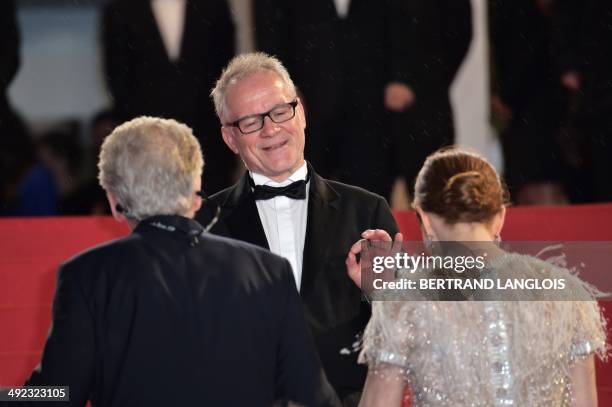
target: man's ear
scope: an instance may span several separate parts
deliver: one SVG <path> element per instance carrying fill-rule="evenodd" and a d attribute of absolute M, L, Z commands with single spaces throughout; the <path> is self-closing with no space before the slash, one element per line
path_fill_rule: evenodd
<path fill-rule="evenodd" d="M 296 108 L 300 123 L 303 129 L 306 129 L 306 115 L 304 106 L 301 99 L 299 98 L 298 97 L 298 102 L 299 102 Z"/>
<path fill-rule="evenodd" d="M 225 126 L 221 126 L 221 131 L 223 139 L 226 144 L 235 154 L 239 154 L 239 150 L 238 149 L 231 129 Z"/>
<path fill-rule="evenodd" d="M 113 194 L 111 192 L 107 192 L 106 194 L 110 207 L 112 214 L 115 219 L 120 222 L 127 221 L 127 220 L 123 214 L 118 211 L 117 206 L 117 201 Z"/>
<path fill-rule="evenodd" d="M 196 195 L 193 200 L 192 203 L 191 210 L 193 214 L 197 213 L 201 207 L 203 202 L 203 199 L 198 195 Z"/>

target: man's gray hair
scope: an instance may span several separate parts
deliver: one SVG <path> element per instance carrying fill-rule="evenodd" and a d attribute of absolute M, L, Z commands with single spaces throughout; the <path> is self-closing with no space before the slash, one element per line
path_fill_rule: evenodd
<path fill-rule="evenodd" d="M 250 75 L 264 71 L 270 71 L 277 74 L 292 92 L 296 93 L 295 85 L 291 79 L 288 72 L 281 62 L 275 57 L 262 52 L 240 54 L 232 59 L 222 73 L 211 93 L 218 117 L 222 118 L 226 111 L 225 99 L 228 88 L 239 80 Z"/>
<path fill-rule="evenodd" d="M 102 145 L 98 163 L 100 184 L 106 191 L 111 193 L 123 208 L 127 217 L 136 220 L 141 220 L 149 216 L 166 214 L 181 215 L 187 214 L 191 208 L 195 198 L 194 183 L 201 176 L 204 164 L 200 145 L 189 127 L 174 120 L 149 117 L 138 117 L 115 128 Z"/>

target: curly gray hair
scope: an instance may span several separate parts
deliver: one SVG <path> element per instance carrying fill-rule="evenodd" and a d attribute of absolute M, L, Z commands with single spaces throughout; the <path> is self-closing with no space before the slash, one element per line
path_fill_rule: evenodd
<path fill-rule="evenodd" d="M 194 189 L 195 183 L 201 176 L 204 163 L 200 146 L 189 127 L 174 120 L 149 117 L 138 117 L 115 128 L 102 145 L 98 163 L 100 184 L 106 191 L 111 193 L 122 207 L 128 217 L 138 220 L 154 215 L 169 214 L 185 215 L 189 212 L 195 198 Z"/>

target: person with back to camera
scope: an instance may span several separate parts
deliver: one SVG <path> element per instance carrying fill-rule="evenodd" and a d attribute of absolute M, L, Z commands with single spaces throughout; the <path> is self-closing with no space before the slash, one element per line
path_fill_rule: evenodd
<path fill-rule="evenodd" d="M 311 406 L 333 406 L 339 403 L 322 370 L 305 321 L 289 262 L 260 248 L 241 242 L 208 234 L 201 225 L 192 219 L 202 202 L 199 196 L 203 161 L 201 149 L 190 128 L 173 120 L 140 117 L 118 126 L 102 145 L 99 163 L 99 180 L 106 193 L 115 219 L 126 220 L 133 231 L 130 235 L 81 253 L 60 267 L 53 309 L 53 322 L 40 363 L 26 384 L 33 386 L 69 385 L 71 406 L 83 406 L 90 399 L 93 406 L 268 406 L 280 400 Z"/>
<path fill-rule="evenodd" d="M 360 406 L 400 406 L 406 382 L 412 387 L 412 406 L 597 406 L 594 355 L 605 358 L 607 350 L 605 324 L 599 308 L 592 295 L 594 290 L 567 270 L 527 255 L 505 252 L 496 245 L 504 223 L 506 199 L 507 194 L 498 174 L 484 158 L 474 153 L 454 148 L 436 152 L 428 157 L 417 178 L 413 205 L 418 217 L 426 246 L 451 242 L 484 249 L 489 253 L 488 264 L 499 273 L 524 276 L 555 275 L 563 277 L 574 295 L 564 301 L 553 301 L 537 294 L 529 298 L 537 301 L 414 301 L 417 297 L 405 296 L 403 301 L 384 301 L 385 292 L 373 305 L 372 317 L 365 332 L 360 361 L 369 365 L 369 371 Z M 362 252 L 360 240 L 351 248 L 346 261 L 348 273 L 357 285 L 361 284 L 360 263 L 356 256 Z M 390 235 L 380 229 L 363 233 L 363 239 L 391 241 Z M 394 240 L 401 241 L 404 237 L 398 233 Z M 398 270 L 398 278 L 405 275 L 404 270 Z"/>

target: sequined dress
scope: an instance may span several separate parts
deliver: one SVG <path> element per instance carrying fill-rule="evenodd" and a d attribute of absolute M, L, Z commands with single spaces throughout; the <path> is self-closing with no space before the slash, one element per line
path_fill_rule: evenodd
<path fill-rule="evenodd" d="M 598 306 L 585 284 L 565 270 L 559 270 L 577 290 L 584 290 L 586 301 L 374 301 L 371 319 L 365 332 L 360 362 L 384 375 L 389 365 L 400 366 L 402 378 L 412 385 L 412 406 L 571 406 L 571 391 L 570 370 L 576 360 L 594 353 L 603 358 L 606 352 L 605 324 Z M 503 268 L 506 272 L 526 274 L 534 273 L 549 265 L 536 258 L 522 255 L 509 255 Z"/>

